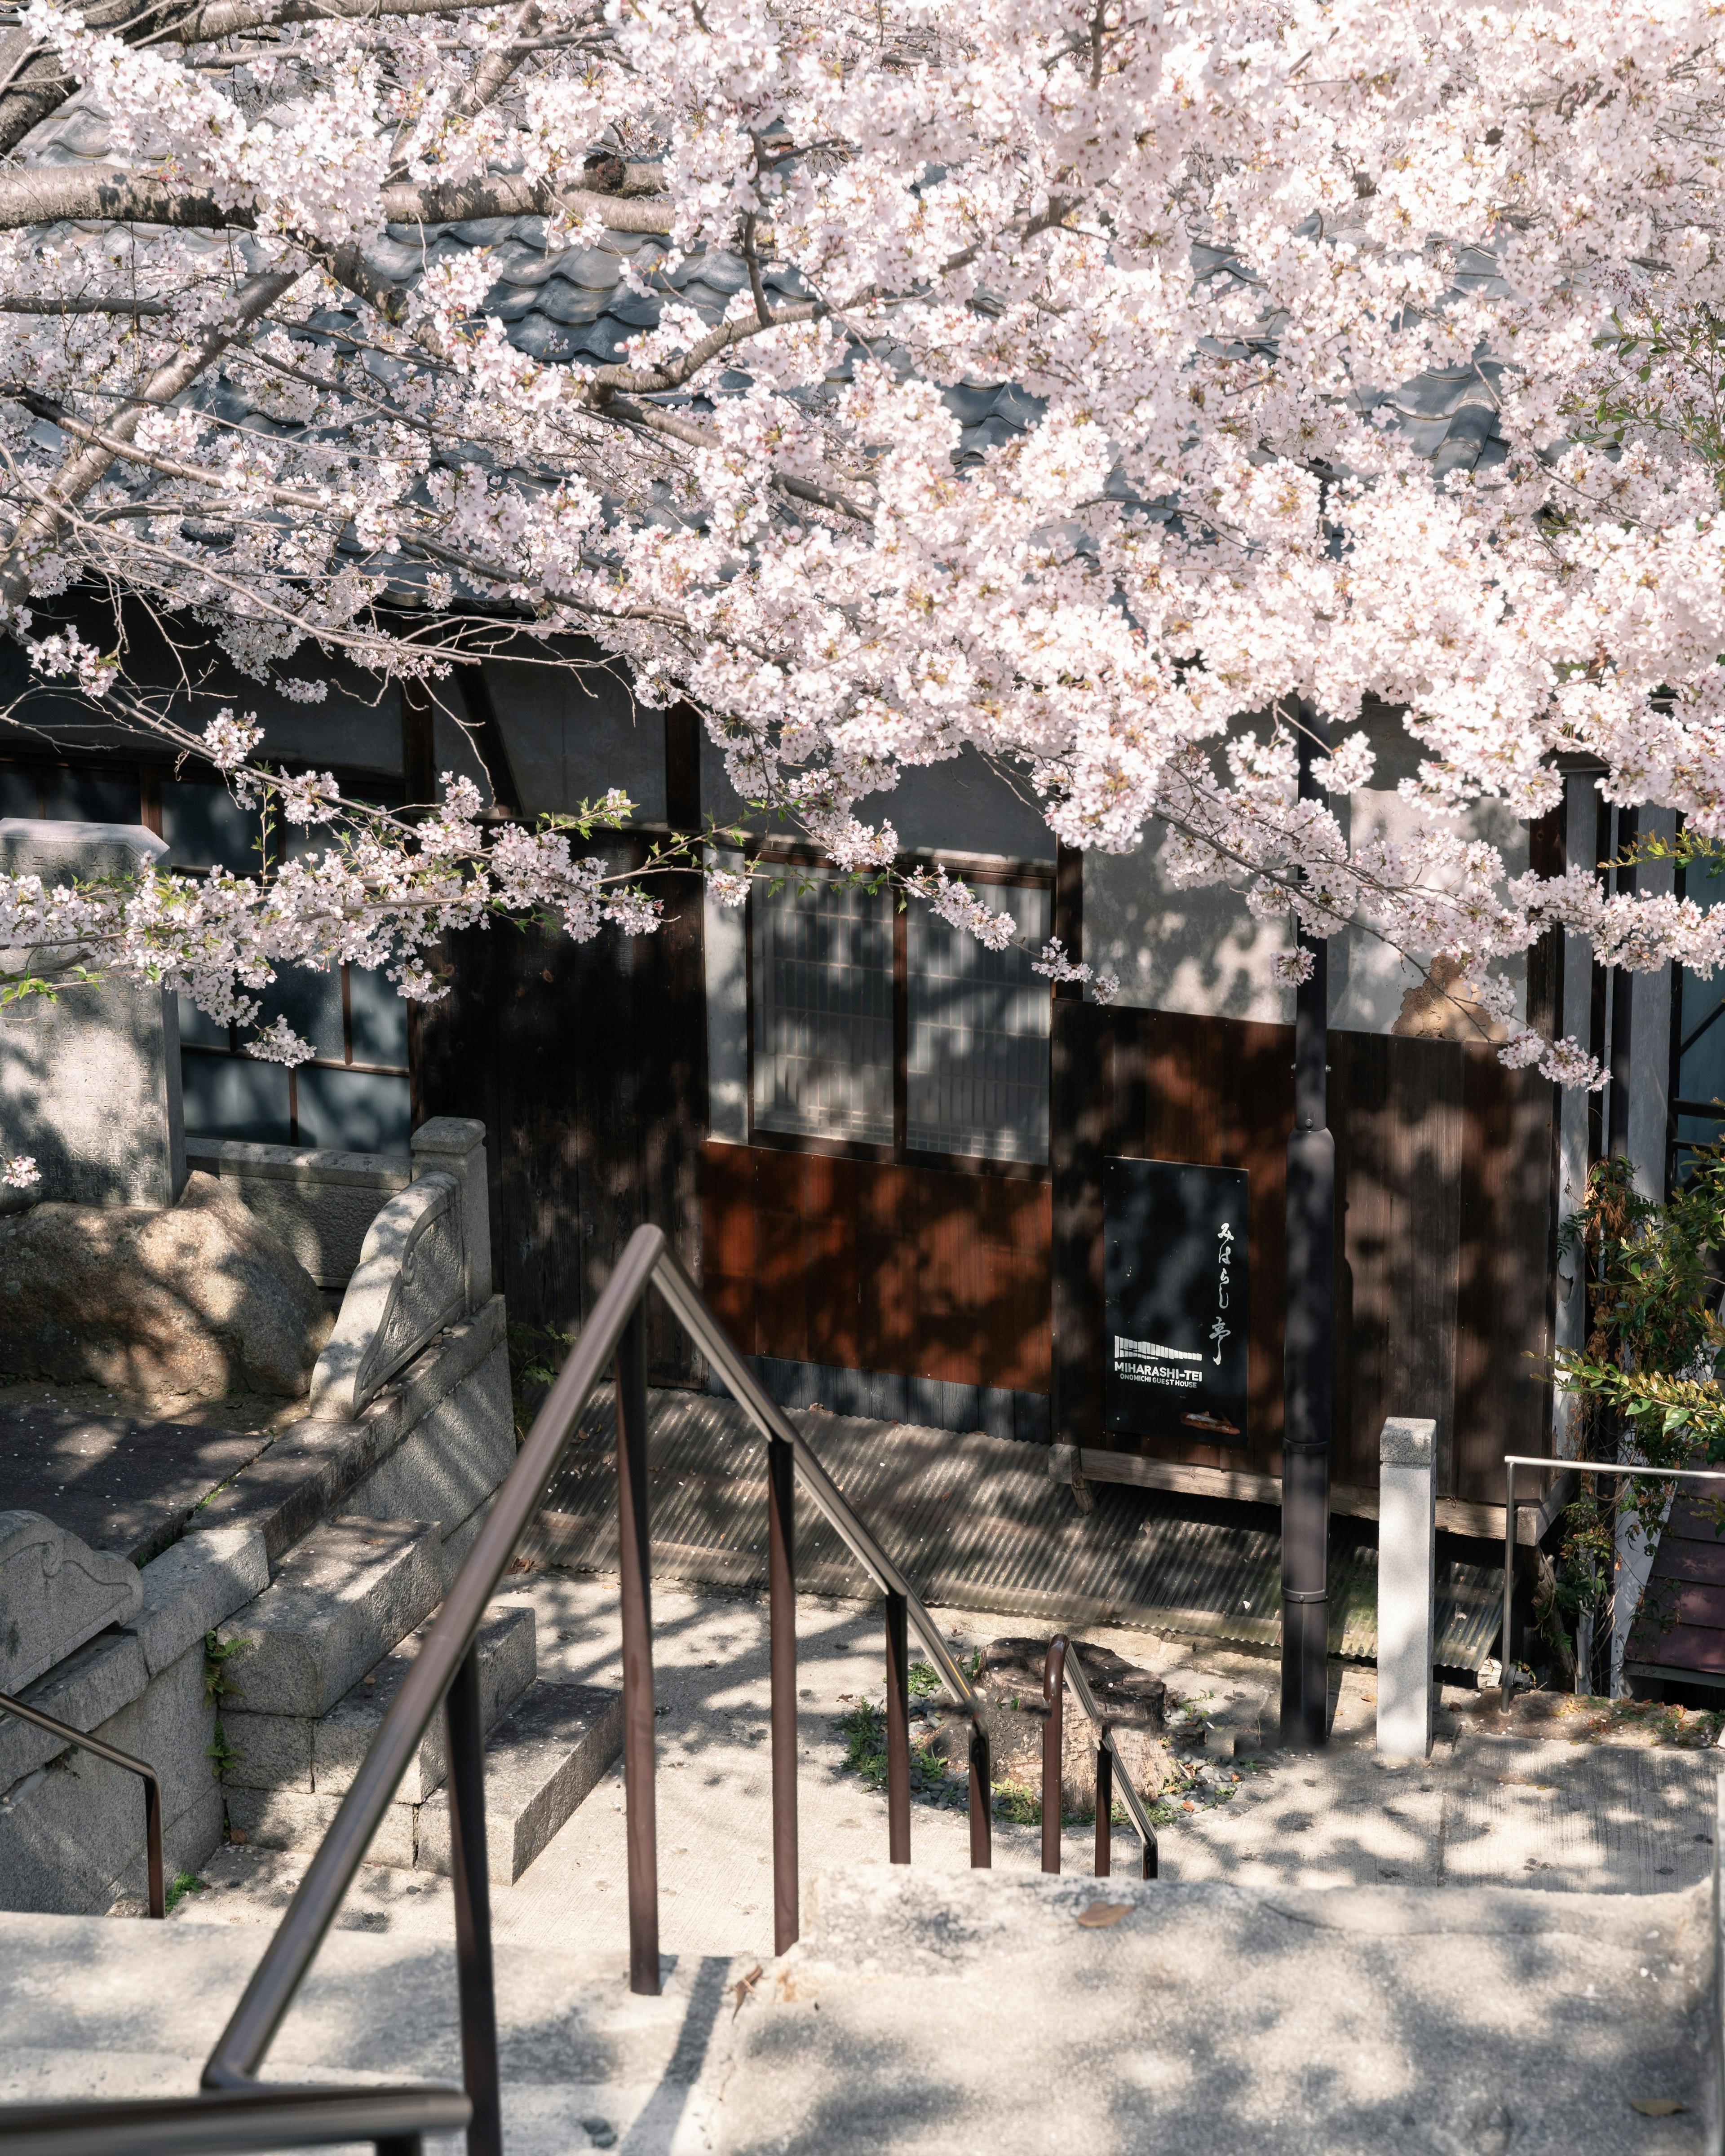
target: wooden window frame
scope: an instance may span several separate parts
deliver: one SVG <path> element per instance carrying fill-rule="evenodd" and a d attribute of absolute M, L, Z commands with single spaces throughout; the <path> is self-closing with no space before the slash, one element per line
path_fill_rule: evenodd
<path fill-rule="evenodd" d="M 217 767 L 195 757 L 167 762 L 105 754 L 20 753 L 9 749 L 0 755 L 0 762 L 34 770 L 38 775 L 38 814 L 44 809 L 46 774 L 53 770 L 86 771 L 106 774 L 135 771 L 139 788 L 141 823 L 159 837 L 162 835 L 162 791 L 163 778 L 194 783 L 226 783 Z M 314 1055 L 300 1065 L 288 1067 L 288 1143 L 300 1145 L 297 1069 L 324 1069 L 408 1080 L 410 1127 L 422 1122 L 417 1005 L 408 1004 L 408 1060 L 401 1066 L 359 1062 L 354 1058 L 350 971 L 345 963 L 339 968 L 342 1016 L 342 1057 Z M 332 773 L 343 794 L 362 797 L 367 788 L 394 788 L 401 783 L 396 775 L 356 767 L 340 767 Z M 181 1040 L 181 1054 L 248 1060 L 239 1045 L 237 1028 L 230 1025 L 227 1046 Z M 321 768 L 302 758 L 285 758 L 281 767 L 290 773 Z M 179 871 L 195 875 L 202 871 L 196 866 Z"/>
<path fill-rule="evenodd" d="M 1045 1183 L 1051 1179 L 1051 1161 L 1029 1162 L 910 1147 L 907 1142 L 909 1015 L 907 913 L 896 906 L 892 916 L 893 1083 L 894 1142 L 890 1145 L 765 1130 L 756 1121 L 756 1006 L 754 974 L 755 882 L 761 874 L 781 869 L 829 869 L 832 864 L 821 850 L 806 843 L 768 839 L 743 848 L 749 891 L 744 910 L 747 1144 L 752 1147 L 970 1175 Z M 1056 884 L 1055 863 L 918 849 L 897 856 L 894 866 L 905 871 L 939 866 L 972 882 L 1047 890 L 1050 894 L 1051 916 Z M 1048 983 L 1052 1004 L 1055 983 Z"/>

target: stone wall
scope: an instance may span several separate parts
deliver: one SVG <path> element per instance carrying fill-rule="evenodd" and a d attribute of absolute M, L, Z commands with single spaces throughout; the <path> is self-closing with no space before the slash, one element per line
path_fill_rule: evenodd
<path fill-rule="evenodd" d="M 42 1712 L 153 1766 L 162 1786 L 165 1876 L 198 1866 L 220 1842 L 223 1830 L 223 1797 L 211 1754 L 216 1711 L 205 1692 L 204 1635 L 256 1594 L 269 1578 L 262 1536 L 250 1528 L 226 1528 L 191 1533 L 142 1570 L 141 1604 L 126 1624 L 109 1628 L 59 1660 L 19 1696 Z M 0 1908 L 64 1914 L 99 1913 L 143 1894 L 145 1881 L 145 1799 L 140 1778 L 15 1717 L 0 1716 Z M 69 1556 L 82 1548 L 66 1535 Z"/>
<path fill-rule="evenodd" d="M 276 1146 L 193 1136 L 186 1141 L 187 1166 L 209 1173 L 236 1190 L 251 1212 L 283 1240 L 316 1282 L 325 1289 L 346 1287 L 358 1265 L 365 1235 L 381 1208 L 410 1182 L 413 1171 L 409 1157 Z"/>
<path fill-rule="evenodd" d="M 411 1180 L 389 1163 L 261 1147 L 223 1147 L 213 1165 L 266 1222 L 316 1232 L 326 1257 L 370 1209 L 327 1365 L 307 1414 L 209 1495 L 195 1517 L 202 1523 L 135 1576 L 36 1514 L 0 1513 L 0 1645 L 16 1632 L 18 1650 L 0 1665 L 39 1711 L 150 1763 L 163 1783 L 167 1874 L 196 1869 L 214 1851 L 228 1824 L 213 1755 L 216 1715 L 205 1686 L 205 1634 L 244 1648 L 230 1671 L 241 1694 L 235 1721 L 263 1759 L 257 1732 L 276 1714 L 319 1716 L 433 1612 L 469 1551 L 516 1456 L 502 1296 L 492 1294 L 482 1124 L 439 1118 L 415 1134 Z M 144 1883 L 144 1802 L 139 1779 L 15 1718 L 0 1715 L 0 1907 L 78 1914 L 132 1902 Z M 308 1706 L 273 1701 L 268 1679 L 277 1664 L 321 1671 L 334 1691 Z"/>

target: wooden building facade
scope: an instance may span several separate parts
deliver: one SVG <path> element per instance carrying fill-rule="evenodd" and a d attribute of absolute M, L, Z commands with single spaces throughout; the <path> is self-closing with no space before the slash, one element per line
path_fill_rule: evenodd
<path fill-rule="evenodd" d="M 497 923 L 453 937 L 444 954 L 450 992 L 368 1065 L 354 997 L 335 987 L 318 1102 L 402 1092 L 397 1118 L 474 1115 L 490 1133 L 495 1264 L 514 1318 L 576 1331 L 636 1224 L 665 1225 L 722 1319 L 788 1402 L 997 1432 L 1110 1455 L 1127 1478 L 1262 1501 L 1281 1471 L 1284 1151 L 1291 1118 L 1292 1035 L 1266 988 L 1239 1015 L 1224 979 L 1210 1010 L 1163 1007 L 1133 983 L 1108 1008 L 1019 973 L 986 973 L 890 908 L 870 920 L 814 890 L 820 864 L 764 839 L 746 914 L 723 917 L 691 874 L 660 881 L 665 923 L 656 935 L 572 943 L 557 927 Z M 1503 1451 L 1553 1449 L 1550 1354 L 1560 1327 L 1557 1228 L 1566 1202 L 1557 1096 L 1533 1074 L 1506 1070 L 1491 1044 L 1407 1031 L 1383 1002 L 1374 1020 L 1332 1023 L 1329 1115 L 1337 1158 L 1336 1416 L 1332 1473 L 1337 1510 L 1374 1510 L 1378 1431 L 1389 1414 L 1435 1417 L 1447 1526 L 1492 1532 Z M 1232 1165 L 1250 1176 L 1251 1305 L 1247 1428 L 1239 1445 L 1118 1440 L 1103 1430 L 1102 1173 L 1110 1157 Z M 349 790 L 417 798 L 434 769 L 470 768 L 509 814 L 572 807 L 625 765 L 642 821 L 611 844 L 616 867 L 638 866 L 655 838 L 739 811 L 690 714 L 537 707 L 505 670 L 465 735 L 444 714 L 364 707 L 316 720 L 365 747 Z M 218 774 L 126 752 L 56 753 L 36 738 L 0 741 L 0 801 L 17 813 L 133 814 L 167 834 L 186 865 L 236 857 Z M 1040 818 L 967 796 L 968 768 L 898 803 L 909 859 L 941 861 L 1078 951 L 1088 949 L 1093 864 L 1035 857 Z M 188 1027 L 187 1056 L 200 1060 L 194 1131 L 379 1151 L 376 1104 L 346 1135 L 329 1108 L 302 1127 L 291 1100 L 228 1103 L 203 1065 L 212 1056 L 259 1086 L 286 1082 Z M 842 986 L 856 1070 L 803 1086 L 823 967 Z M 1526 1010 L 1549 1025 L 1574 961 L 1542 947 L 1528 963 Z M 700 1385 L 706 1373 L 662 1312 L 651 1335 L 655 1378 Z M 1561 865 L 1557 819 L 1535 829 L 1526 859 Z M 1150 890 L 1135 934 L 1159 935 L 1176 909 Z M 987 1030 L 988 1080 L 952 1076 Z M 796 939 L 821 907 L 843 929 Z M 315 721 L 276 713 L 280 742 Z M 307 734 L 305 762 L 329 753 Z"/>

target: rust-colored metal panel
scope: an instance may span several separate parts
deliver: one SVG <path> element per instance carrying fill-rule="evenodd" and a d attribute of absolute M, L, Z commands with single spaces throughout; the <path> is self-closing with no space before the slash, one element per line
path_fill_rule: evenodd
<path fill-rule="evenodd" d="M 756 1274 L 755 1199 L 755 1157 L 748 1148 L 733 1144 L 709 1142 L 702 1147 L 703 1289 L 715 1313 L 745 1353 L 757 1353 L 754 1299 Z"/>
<path fill-rule="evenodd" d="M 809 1290 L 805 1254 L 803 1164 L 807 1157 L 798 1152 L 751 1148 L 755 1167 L 755 1226 L 756 1271 L 754 1286 L 756 1353 L 799 1361 L 810 1361 L 808 1318 Z"/>
<path fill-rule="evenodd" d="M 1050 1303 L 1051 1205 L 1049 1185 L 1036 1179 L 964 1173 L 776 1148 L 710 1146 L 704 1149 L 706 1263 L 714 1305 L 753 1353 L 819 1364 L 1033 1391 L 1049 1389 L 1051 1333 Z"/>
<path fill-rule="evenodd" d="M 802 1286 L 806 1311 L 806 1360 L 829 1367 L 859 1368 L 860 1306 L 860 1260 L 856 1229 L 858 1163 L 844 1158 L 803 1153 L 793 1156 L 800 1163 L 803 1250 Z"/>
<path fill-rule="evenodd" d="M 985 1386 L 1044 1393 L 1050 1389 L 1051 1360 L 1051 1306 L 1050 1289 L 1052 1205 L 1049 1184 L 997 1178 L 983 1179 L 980 1235 L 984 1296 L 992 1319 L 983 1346 L 978 1382 Z"/>
<path fill-rule="evenodd" d="M 991 1318 L 982 1231 L 988 1198 L 971 1178 L 907 1169 L 916 1217 L 915 1296 L 918 1320 L 913 1375 L 967 1384 L 980 1383 Z"/>
<path fill-rule="evenodd" d="M 858 1259 L 860 1286 L 858 1368 L 915 1374 L 917 1326 L 916 1270 L 913 1254 L 916 1234 L 913 1179 L 909 1171 L 888 1163 L 870 1166 L 859 1184 L 857 1211 Z"/>

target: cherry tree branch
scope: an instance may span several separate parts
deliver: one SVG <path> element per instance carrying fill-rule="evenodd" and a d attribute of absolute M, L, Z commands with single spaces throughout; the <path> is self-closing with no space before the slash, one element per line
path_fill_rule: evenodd
<path fill-rule="evenodd" d="M 42 499 L 22 519 L 0 558 L 0 619 L 8 619 L 27 599 L 35 560 L 53 547 L 64 526 L 64 510 L 81 501 L 110 470 L 121 446 L 130 444 L 139 424 L 150 411 L 169 403 L 294 285 L 300 270 L 270 270 L 251 278 L 240 289 L 223 322 L 204 332 L 152 376 L 142 393 L 110 424 L 112 446 L 90 442 L 57 474 Z"/>
<path fill-rule="evenodd" d="M 255 231 L 259 222 L 254 212 L 244 205 L 223 203 L 213 196 L 107 164 L 34 167 L 0 172 L 0 230 L 64 220 L 147 224 L 182 229 Z M 486 217 L 552 213 L 559 208 L 603 212 L 606 223 L 616 229 L 650 234 L 669 233 L 670 211 L 649 198 L 619 194 L 590 187 L 553 187 L 519 176 L 500 175 L 439 186 L 390 182 L 378 192 L 379 220 L 403 223 L 441 223 Z"/>

